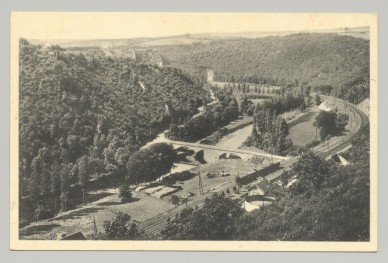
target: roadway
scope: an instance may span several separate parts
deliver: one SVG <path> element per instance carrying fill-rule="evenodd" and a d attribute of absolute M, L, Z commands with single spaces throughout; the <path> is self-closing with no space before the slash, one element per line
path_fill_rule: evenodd
<path fill-rule="evenodd" d="M 170 144 L 178 146 L 185 146 L 193 148 L 206 149 L 214 150 L 218 151 L 231 153 L 244 154 L 255 155 L 268 158 L 271 158 L 271 154 L 266 153 L 262 153 L 254 151 L 246 150 L 243 149 L 225 148 L 213 145 L 209 145 L 197 143 L 192 143 L 177 141 L 171 141 Z M 272 155 L 273 160 L 274 159 L 281 160 L 286 160 L 290 158 L 291 157 L 286 157 L 282 156 Z"/>

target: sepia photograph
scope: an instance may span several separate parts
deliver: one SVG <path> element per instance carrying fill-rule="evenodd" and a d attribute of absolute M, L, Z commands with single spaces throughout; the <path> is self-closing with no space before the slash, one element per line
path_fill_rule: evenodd
<path fill-rule="evenodd" d="M 65 13 L 13 12 L 11 19 L 11 250 L 151 250 L 296 251 L 377 251 L 377 18 L 375 14 L 273 13 Z"/>

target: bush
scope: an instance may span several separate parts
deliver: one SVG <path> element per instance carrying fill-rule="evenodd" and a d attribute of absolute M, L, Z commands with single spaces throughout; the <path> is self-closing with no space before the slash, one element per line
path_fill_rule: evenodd
<path fill-rule="evenodd" d="M 25 227 L 26 226 L 30 224 L 30 222 L 24 219 L 20 219 L 22 220 L 19 220 L 19 228 Z"/>
<path fill-rule="evenodd" d="M 171 198 L 171 203 L 176 206 L 178 206 L 180 202 L 180 200 L 178 196 L 174 195 L 172 195 Z"/>
<path fill-rule="evenodd" d="M 126 184 L 121 184 L 119 188 L 119 195 L 118 195 L 122 203 L 126 203 L 130 201 L 132 197 L 132 194 L 130 190 L 129 191 L 129 186 Z"/>
<path fill-rule="evenodd" d="M 50 218 L 54 216 L 54 213 L 48 208 L 42 205 L 40 205 L 36 208 L 35 213 L 36 220 L 42 220 Z"/>

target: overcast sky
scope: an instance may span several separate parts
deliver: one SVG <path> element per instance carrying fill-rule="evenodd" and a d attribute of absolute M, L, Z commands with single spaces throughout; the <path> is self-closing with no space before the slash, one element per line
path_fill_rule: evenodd
<path fill-rule="evenodd" d="M 279 31 L 309 31 L 350 27 L 369 26 L 375 17 L 368 14 L 265 14 L 191 13 L 38 13 L 12 13 L 11 27 L 21 36 L 32 39 L 107 39 L 166 36 L 187 34 L 216 33 Z"/>

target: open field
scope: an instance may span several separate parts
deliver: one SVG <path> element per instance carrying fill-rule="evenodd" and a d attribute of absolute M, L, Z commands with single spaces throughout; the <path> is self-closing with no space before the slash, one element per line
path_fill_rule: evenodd
<path fill-rule="evenodd" d="M 319 109 L 315 107 L 305 114 L 289 123 L 289 135 L 286 137 L 292 140 L 294 145 L 300 146 L 304 146 L 309 143 L 315 139 L 315 128 L 313 125 L 315 118 L 319 113 L 320 109 Z"/>

